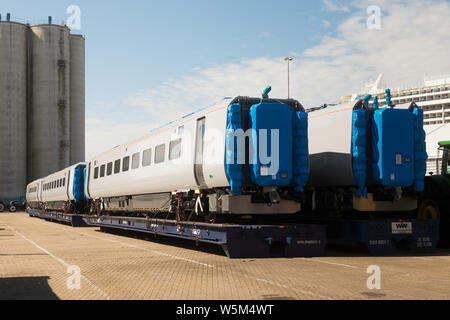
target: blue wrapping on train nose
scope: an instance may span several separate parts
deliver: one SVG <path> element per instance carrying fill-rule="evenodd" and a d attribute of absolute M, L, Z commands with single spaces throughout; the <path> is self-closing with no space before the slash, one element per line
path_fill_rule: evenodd
<path fill-rule="evenodd" d="M 415 180 L 414 157 L 415 148 L 414 145 L 415 139 L 414 116 L 409 110 L 385 108 L 374 111 L 372 125 L 373 179 L 384 187 L 408 187 L 413 185 Z"/>
<path fill-rule="evenodd" d="M 85 200 L 84 189 L 84 174 L 85 172 L 83 167 L 77 167 L 74 171 L 74 175 L 73 190 L 74 198 L 76 203 Z"/>
<path fill-rule="evenodd" d="M 229 179 L 230 184 L 232 193 L 237 196 L 242 195 L 242 187 L 243 173 L 242 174 L 243 161 L 239 162 L 238 145 L 236 139 L 236 132 L 242 131 L 242 126 L 241 107 L 239 103 L 233 104 L 228 107 L 227 125 L 226 136 L 226 172 Z"/>
<path fill-rule="evenodd" d="M 252 130 L 252 144 L 250 147 L 253 153 L 251 169 L 251 178 L 254 183 L 260 186 L 267 187 L 286 186 L 292 183 L 293 177 L 293 113 L 291 108 L 288 104 L 268 103 L 262 103 L 252 106 L 250 110 L 250 127 Z"/>

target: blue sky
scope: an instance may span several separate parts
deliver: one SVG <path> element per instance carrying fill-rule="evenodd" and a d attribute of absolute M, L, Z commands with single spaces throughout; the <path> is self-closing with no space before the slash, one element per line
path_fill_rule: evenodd
<path fill-rule="evenodd" d="M 86 136 L 87 158 L 142 135 L 160 124 L 214 102 L 225 96 L 246 95 L 258 96 L 266 85 L 273 85 L 272 96 L 283 97 L 287 95 L 286 65 L 283 58 L 289 54 L 295 58 L 291 68 L 291 95 L 308 107 L 335 101 L 341 96 L 358 92 L 368 80 L 376 78 L 379 73 L 384 72 L 386 84 L 392 88 L 421 83 L 424 73 L 434 75 L 450 72 L 449 52 L 450 8 L 448 0 L 282 0 L 272 1 L 258 0 L 224 1 L 214 0 L 168 1 L 130 0 L 126 1 L 24 0 L 1 0 L 0 11 L 3 17 L 10 11 L 13 20 L 33 24 L 46 22 L 48 16 L 52 16 L 55 23 L 68 18 L 66 10 L 69 5 L 78 5 L 81 9 L 81 32 L 86 38 Z M 366 25 L 367 9 L 371 4 L 380 7 L 381 29 L 369 30 Z"/>
<path fill-rule="evenodd" d="M 86 36 L 86 86 L 87 110 L 90 116 L 114 119 L 122 115 L 123 107 L 127 107 L 123 100 L 142 89 L 154 87 L 171 78 L 190 73 L 193 68 L 204 68 L 212 64 L 219 64 L 264 56 L 280 56 L 302 51 L 320 41 L 319 35 L 330 31 L 321 20 L 338 21 L 343 15 L 338 12 L 330 13 L 320 1 L 303 1 L 297 0 L 269 1 L 254 0 L 242 1 L 197 0 L 161 1 L 136 0 L 126 1 L 68 1 L 54 0 L 40 1 L 18 0 L 1 0 L 0 13 L 11 12 L 13 20 L 24 22 L 37 23 L 46 21 L 47 16 L 52 16 L 55 23 L 68 18 L 67 7 L 72 4 L 79 5 L 82 13 L 82 34 Z"/>

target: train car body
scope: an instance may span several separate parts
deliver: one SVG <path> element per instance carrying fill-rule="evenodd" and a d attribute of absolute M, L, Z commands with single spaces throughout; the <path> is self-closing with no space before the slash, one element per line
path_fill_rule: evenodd
<path fill-rule="evenodd" d="M 294 193 L 302 191 L 308 175 L 307 116 L 302 106 L 296 100 L 279 100 L 239 97 L 235 99 L 226 99 L 215 105 L 187 115 L 181 119 L 170 123 L 131 143 L 116 148 L 89 161 L 85 193 L 94 203 L 94 212 L 164 212 L 176 214 L 177 219 L 186 219 L 188 215 L 221 214 L 294 214 L 301 210 L 300 203 Z M 260 160 L 260 144 L 268 146 L 265 155 L 274 155 L 269 162 Z M 270 172 L 275 162 L 278 170 Z M 275 154 L 279 157 L 273 162 Z"/>
<path fill-rule="evenodd" d="M 425 134 L 423 128 L 423 111 L 414 104 L 400 107 L 368 108 L 367 97 L 358 101 L 324 108 L 309 113 L 310 166 L 310 183 L 315 190 L 313 207 L 322 209 L 329 212 L 342 212 L 349 208 L 360 212 L 402 212 L 415 210 L 417 206 L 417 194 L 423 191 L 427 157 L 425 145 Z"/>
<path fill-rule="evenodd" d="M 88 201 L 88 209 L 77 213 L 120 215 L 137 215 L 162 214 L 164 218 L 171 217 L 180 221 L 195 219 L 208 219 L 212 216 L 295 214 L 301 210 L 301 196 L 309 174 L 307 124 L 307 114 L 299 102 L 292 100 L 284 100 L 238 97 L 234 99 L 228 98 L 211 107 L 200 109 L 153 131 L 149 135 L 113 149 L 94 158 L 76 168 L 86 167 L 83 183 L 83 195 Z M 66 210 L 68 204 L 73 204 L 78 198 L 71 193 L 75 188 L 69 176 L 74 176 L 73 167 L 41 179 L 42 196 L 40 200 L 48 210 Z"/>
<path fill-rule="evenodd" d="M 26 197 L 27 207 L 31 209 L 39 209 L 42 202 L 42 193 L 41 184 L 42 180 L 40 179 L 38 180 L 31 182 L 33 183 L 28 184 L 26 191 Z"/>
<path fill-rule="evenodd" d="M 80 163 L 33 182 L 28 185 L 26 194 L 28 207 L 32 209 L 39 209 L 57 211 L 67 213 L 72 213 L 77 210 L 81 210 L 87 205 L 88 201 L 84 194 L 85 174 L 86 163 Z"/>

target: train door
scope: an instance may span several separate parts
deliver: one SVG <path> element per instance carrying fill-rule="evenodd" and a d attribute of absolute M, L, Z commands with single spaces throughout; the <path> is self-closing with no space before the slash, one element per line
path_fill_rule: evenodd
<path fill-rule="evenodd" d="M 70 183 L 71 175 L 70 177 L 71 170 L 68 170 L 65 175 L 66 191 L 67 195 L 67 199 L 70 200 Z"/>
<path fill-rule="evenodd" d="M 204 146 L 205 130 L 206 118 L 202 118 L 197 120 L 196 128 L 195 147 L 194 171 L 196 182 L 199 187 L 205 187 L 206 183 L 203 172 L 203 164 Z"/>
<path fill-rule="evenodd" d="M 42 191 L 43 186 L 43 182 L 41 180 L 38 184 L 37 197 L 37 201 L 40 202 L 42 201 L 42 195 L 43 189 Z"/>

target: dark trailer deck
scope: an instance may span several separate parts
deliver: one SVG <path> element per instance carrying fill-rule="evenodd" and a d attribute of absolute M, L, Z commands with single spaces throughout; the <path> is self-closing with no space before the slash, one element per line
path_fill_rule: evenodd
<path fill-rule="evenodd" d="M 67 215 L 59 213 L 45 213 L 35 210 L 28 210 L 29 215 L 44 219 L 68 223 L 75 227 L 86 226 L 100 227 L 102 229 L 120 229 L 140 232 L 149 234 L 186 239 L 194 241 L 215 244 L 221 246 L 229 258 L 309 257 L 324 256 L 326 241 L 326 226 L 303 224 L 269 225 L 213 224 L 193 222 L 178 222 L 170 220 L 128 217 Z"/>
<path fill-rule="evenodd" d="M 26 211 L 28 213 L 30 217 L 35 217 L 49 221 L 54 221 L 69 224 L 73 227 L 89 227 L 83 219 L 83 216 L 78 215 L 66 214 L 54 212 L 45 212 L 37 210 L 30 210 L 30 209 Z"/>

